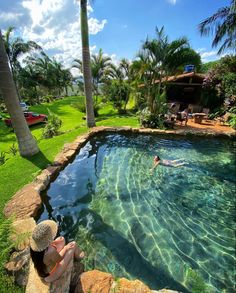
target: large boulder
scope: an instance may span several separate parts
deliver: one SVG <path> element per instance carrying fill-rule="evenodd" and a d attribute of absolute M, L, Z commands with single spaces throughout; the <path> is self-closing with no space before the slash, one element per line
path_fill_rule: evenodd
<path fill-rule="evenodd" d="M 47 283 L 38 276 L 37 272 L 34 267 L 34 266 L 31 260 L 30 262 L 29 275 L 25 293 L 69 293 L 70 287 L 71 276 L 73 267 L 73 260 L 71 260 L 67 267 L 66 271 L 63 274 L 59 279 L 51 283 Z"/>
<path fill-rule="evenodd" d="M 182 293 L 178 291 L 175 291 L 167 289 L 162 289 L 157 291 L 153 290 L 152 289 L 152 293 Z"/>
<path fill-rule="evenodd" d="M 4 215 L 7 217 L 14 216 L 16 220 L 17 219 L 22 219 L 30 217 L 35 217 L 42 204 L 41 198 L 39 194 L 35 189 L 35 185 L 33 184 L 29 184 L 27 185 L 26 185 L 16 193 L 13 197 L 6 205 L 4 209 Z"/>
<path fill-rule="evenodd" d="M 81 274 L 80 279 L 74 292 L 75 293 L 89 293 L 87 292 L 94 293 L 100 292 L 105 293 L 109 293 L 112 285 L 114 281 L 113 277 L 111 274 L 103 272 L 96 270 L 91 271 L 85 272 Z"/>
<path fill-rule="evenodd" d="M 74 261 L 74 266 L 72 271 L 70 287 L 70 292 L 76 292 L 77 289 L 76 288 L 79 283 L 80 285 L 80 276 L 84 271 L 84 264 L 78 261 Z"/>
<path fill-rule="evenodd" d="M 14 252 L 11 256 L 9 262 L 4 265 L 5 269 L 9 272 L 8 273 L 13 275 L 15 281 L 19 286 L 24 287 L 26 286 L 28 278 L 28 270 L 29 266 L 30 256 L 29 248 L 27 248 L 19 252 Z"/>
<path fill-rule="evenodd" d="M 50 291 L 50 284 L 46 283 L 42 281 L 34 267 L 32 260 L 30 261 L 29 270 L 29 275 L 27 284 L 25 292 L 28 293 L 49 293 Z"/>
<path fill-rule="evenodd" d="M 50 165 L 40 173 L 34 180 L 34 185 L 35 185 L 34 189 L 39 193 L 47 188 L 51 181 L 55 179 L 59 172 L 61 168 L 60 166 L 54 166 Z"/>
<path fill-rule="evenodd" d="M 119 293 L 128 293 L 126 292 L 133 293 L 150 293 L 152 292 L 151 289 L 141 282 L 142 281 L 137 280 L 131 281 L 124 278 L 122 278 L 117 281 L 117 288 Z"/>
<path fill-rule="evenodd" d="M 24 219 L 15 221 L 14 221 L 12 225 L 13 229 L 12 233 L 10 237 L 13 243 L 16 250 L 23 250 L 29 246 L 29 241 L 31 234 L 33 231 L 36 225 L 36 224 L 35 220 L 32 217 Z"/>

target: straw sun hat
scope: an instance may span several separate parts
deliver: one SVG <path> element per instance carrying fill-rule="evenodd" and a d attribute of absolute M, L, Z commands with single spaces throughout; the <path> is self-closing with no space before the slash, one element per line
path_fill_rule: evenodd
<path fill-rule="evenodd" d="M 47 220 L 40 222 L 35 228 L 30 238 L 30 246 L 32 250 L 40 252 L 47 248 L 50 244 L 55 238 L 57 233 L 58 227 L 57 223 L 51 220 Z"/>

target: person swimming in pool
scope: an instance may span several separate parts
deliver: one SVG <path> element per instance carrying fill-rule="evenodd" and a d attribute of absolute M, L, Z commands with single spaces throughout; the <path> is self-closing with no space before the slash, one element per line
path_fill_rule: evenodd
<path fill-rule="evenodd" d="M 152 171 L 159 165 L 167 166 L 172 167 L 177 167 L 182 166 L 188 164 L 185 162 L 179 162 L 183 160 L 182 159 L 172 160 L 161 160 L 159 156 L 154 156 L 153 162 L 154 164 L 152 169 L 150 170 Z"/>

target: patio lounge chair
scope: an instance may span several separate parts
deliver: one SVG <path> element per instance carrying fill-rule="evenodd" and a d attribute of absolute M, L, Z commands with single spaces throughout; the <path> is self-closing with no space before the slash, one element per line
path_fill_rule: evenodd
<path fill-rule="evenodd" d="M 179 112 L 180 106 L 180 104 L 178 103 L 172 103 L 169 109 L 169 111 L 170 113 L 175 115 Z"/>
<path fill-rule="evenodd" d="M 230 124 L 227 123 L 230 116 L 230 113 L 227 112 L 227 113 L 220 117 L 218 117 L 214 119 L 215 123 L 219 122 L 220 124 L 228 126 Z"/>

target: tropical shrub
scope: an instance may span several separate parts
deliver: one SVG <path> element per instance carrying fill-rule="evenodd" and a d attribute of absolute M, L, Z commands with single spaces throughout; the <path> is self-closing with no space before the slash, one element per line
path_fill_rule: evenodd
<path fill-rule="evenodd" d="M 8 261 L 10 254 L 10 253 L 13 247 L 13 244 L 10 239 L 10 235 L 13 230 L 12 225 L 12 219 L 6 219 L 0 222 L 0 292 L 15 292 L 13 293 L 23 292 L 23 289 L 18 287 L 14 285 L 14 278 L 6 274 L 6 269 L 5 271 L 4 264 Z"/>
<path fill-rule="evenodd" d="M 164 115 L 162 114 L 155 114 L 150 112 L 148 108 L 144 108 L 140 113 L 140 122 L 141 126 L 148 128 L 164 128 Z"/>
<path fill-rule="evenodd" d="M 140 112 L 140 122 L 141 126 L 153 128 L 164 128 L 165 126 L 165 115 L 167 112 L 166 93 L 165 89 L 161 94 L 157 94 L 155 98 L 153 109 L 155 111 L 151 112 L 148 108 L 148 107 L 144 109 Z"/>
<path fill-rule="evenodd" d="M 232 114 L 232 116 L 231 114 L 228 120 L 229 125 L 234 129 L 236 129 L 236 114 Z"/>
<path fill-rule="evenodd" d="M 236 114 L 236 106 L 234 106 L 227 111 L 234 114 Z"/>
<path fill-rule="evenodd" d="M 224 103 L 225 99 L 229 99 L 236 94 L 236 56 L 229 55 L 220 59 L 220 61 L 213 65 L 209 71 L 203 83 L 202 106 L 209 108 L 215 113 L 216 108 L 220 108 Z"/>
<path fill-rule="evenodd" d="M 83 113 L 86 113 L 86 107 L 85 103 L 73 103 L 73 105 L 72 106 L 79 111 Z M 99 116 L 98 110 L 99 112 L 100 107 L 99 105 L 95 103 L 93 106 L 94 110 L 94 116 L 97 117 Z"/>
<path fill-rule="evenodd" d="M 79 102 L 75 102 L 77 103 L 73 103 L 72 106 L 73 107 L 77 110 L 83 113 L 86 113 L 86 106 L 84 102 L 83 103 Z"/>
<path fill-rule="evenodd" d="M 200 70 L 201 73 L 206 73 L 216 65 L 219 61 L 220 60 L 215 60 L 217 61 L 212 61 L 205 63 L 202 64 Z"/>
<path fill-rule="evenodd" d="M 42 96 L 40 99 L 41 102 L 44 103 L 49 103 L 55 100 L 55 97 L 52 95 L 44 95 L 46 96 Z"/>
<path fill-rule="evenodd" d="M 107 95 L 108 100 L 112 102 L 114 108 L 118 110 L 119 113 L 121 113 L 125 112 L 126 106 L 128 102 L 129 98 L 130 90 L 130 86 L 128 82 L 124 80 L 112 80 L 112 81 L 108 83 L 104 89 L 105 93 L 106 97 Z"/>
<path fill-rule="evenodd" d="M 226 74 L 225 74 L 222 79 L 222 87 L 226 98 L 229 98 L 236 94 L 236 73 L 234 72 L 230 72 Z"/>
<path fill-rule="evenodd" d="M 48 121 L 44 129 L 43 130 L 42 137 L 45 138 L 51 138 L 59 134 L 59 130 L 62 124 L 62 120 L 55 114 L 48 109 Z"/>

